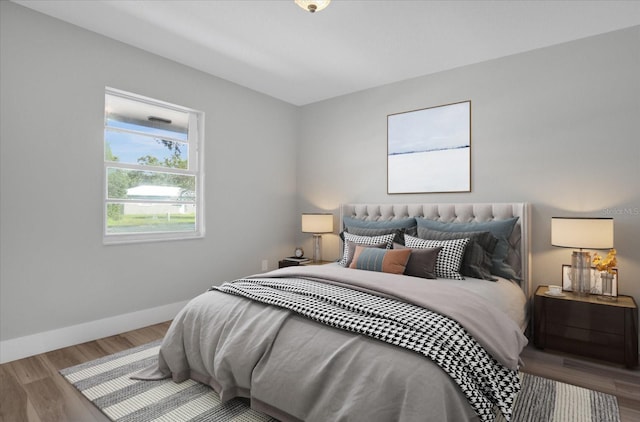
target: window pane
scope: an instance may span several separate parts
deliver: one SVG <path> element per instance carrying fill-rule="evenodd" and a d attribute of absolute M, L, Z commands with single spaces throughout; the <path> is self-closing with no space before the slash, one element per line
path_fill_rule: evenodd
<path fill-rule="evenodd" d="M 122 97 L 117 95 L 105 94 L 105 107 L 106 127 L 114 127 L 137 131 L 157 136 L 163 136 L 185 141 L 188 139 L 189 115 L 188 111 L 182 111 L 129 98 Z"/>
<path fill-rule="evenodd" d="M 107 234 L 146 233 L 173 232 L 194 232 L 196 229 L 196 208 L 194 204 L 180 204 L 180 205 L 161 203 L 112 203 L 107 205 L 107 225 L 106 230 Z"/>
<path fill-rule="evenodd" d="M 123 132 L 112 130 L 107 128 L 105 131 L 105 160 L 114 162 L 185 169 L 189 169 L 188 160 L 189 152 L 187 143 L 185 143 L 147 136 L 129 132 Z"/>
<path fill-rule="evenodd" d="M 191 202 L 195 201 L 195 181 L 196 179 L 194 175 L 184 175 L 160 172 L 131 170 L 115 168 L 107 168 L 108 182 L 108 199 L 141 199 L 157 201 L 180 201 Z"/>
<path fill-rule="evenodd" d="M 140 122 L 125 122 L 111 119 L 107 119 L 107 128 L 124 129 L 128 131 L 137 132 L 157 137 L 164 137 L 183 141 L 187 141 L 187 133 L 172 131 L 174 130 L 152 127 L 148 127 L 144 125 L 138 124 Z"/>

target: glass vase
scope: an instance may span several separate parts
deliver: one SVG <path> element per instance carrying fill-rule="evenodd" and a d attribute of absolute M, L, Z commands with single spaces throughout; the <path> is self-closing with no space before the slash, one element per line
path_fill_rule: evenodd
<path fill-rule="evenodd" d="M 602 271 L 600 275 L 602 290 L 602 294 L 598 298 L 602 300 L 613 301 L 617 301 L 617 293 L 615 288 L 614 290 L 614 274 L 610 273 L 606 271 Z"/>

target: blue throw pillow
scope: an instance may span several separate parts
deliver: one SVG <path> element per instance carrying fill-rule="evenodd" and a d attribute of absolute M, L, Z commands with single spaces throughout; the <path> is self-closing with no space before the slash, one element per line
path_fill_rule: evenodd
<path fill-rule="evenodd" d="M 343 223 L 345 227 L 371 228 L 372 229 L 397 229 L 408 228 L 416 225 L 416 218 L 409 218 L 389 220 L 364 220 L 351 217 L 343 217 Z"/>

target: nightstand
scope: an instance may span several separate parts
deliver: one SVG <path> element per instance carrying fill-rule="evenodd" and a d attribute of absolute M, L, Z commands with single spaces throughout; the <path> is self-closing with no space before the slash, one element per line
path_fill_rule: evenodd
<path fill-rule="evenodd" d="M 279 264 L 278 268 L 282 268 L 292 266 L 303 266 L 322 265 L 329 264 L 335 261 L 317 261 L 319 262 L 309 261 L 300 263 L 293 261 L 284 260 L 280 260 L 278 264 Z"/>
<path fill-rule="evenodd" d="M 545 294 L 548 286 L 538 286 L 534 298 L 534 346 L 543 349 L 547 348 L 624 365 L 629 368 L 638 367 L 638 308 L 632 296 L 618 296 L 617 302 L 607 302 L 598 300 L 596 295 L 579 296 L 571 292 L 563 292 L 564 296 L 550 296 Z"/>

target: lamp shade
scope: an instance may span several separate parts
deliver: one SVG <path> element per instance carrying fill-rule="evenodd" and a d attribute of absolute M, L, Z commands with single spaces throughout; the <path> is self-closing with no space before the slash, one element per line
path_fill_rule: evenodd
<path fill-rule="evenodd" d="M 331 233 L 333 230 L 333 214 L 327 213 L 303 213 L 302 216 L 302 232 L 319 234 L 320 233 Z"/>
<path fill-rule="evenodd" d="M 613 218 L 581 218 L 559 217 L 552 217 L 551 222 L 551 245 L 561 247 L 587 249 L 606 249 L 613 248 L 614 244 L 614 237 Z"/>

